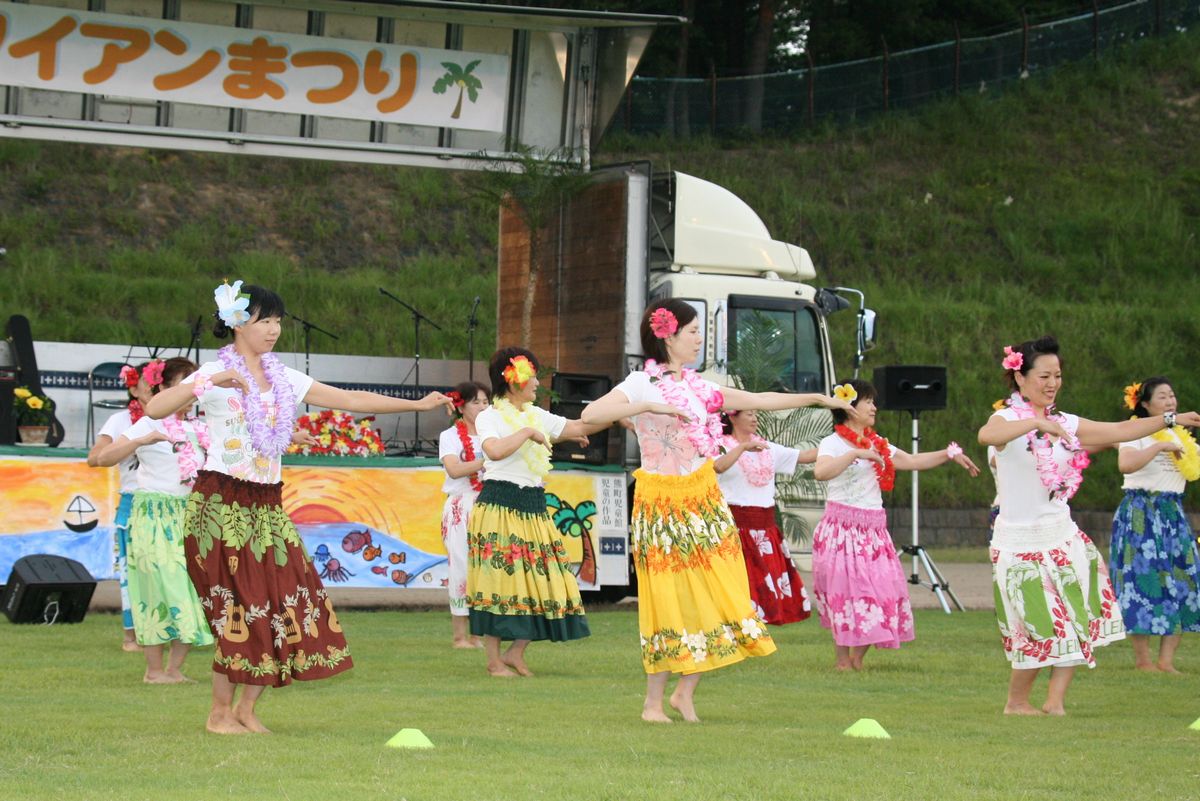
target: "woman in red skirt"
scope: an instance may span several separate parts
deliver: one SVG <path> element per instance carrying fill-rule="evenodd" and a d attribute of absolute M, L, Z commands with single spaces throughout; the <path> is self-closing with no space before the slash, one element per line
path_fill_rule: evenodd
<path fill-rule="evenodd" d="M 805 620 L 812 614 L 809 596 L 795 567 L 775 517 L 775 473 L 791 475 L 799 463 L 813 463 L 816 457 L 815 449 L 803 451 L 769 442 L 757 436 L 757 413 L 752 410 L 726 412 L 723 420 L 725 435 L 722 442 L 725 453 L 714 461 L 719 484 L 738 528 L 749 580 L 751 596 L 759 613 L 768 624 L 781 625 Z"/>
<path fill-rule="evenodd" d="M 234 340 L 196 372 L 155 396 L 146 407 L 147 415 L 158 420 L 199 401 L 211 443 L 188 502 L 184 525 L 187 568 L 216 640 L 213 668 L 213 700 L 206 726 L 210 732 L 225 734 L 268 731 L 255 715 L 255 703 L 266 687 L 332 676 L 352 667 L 349 649 L 330 600 L 293 523 L 282 508 L 281 458 L 291 441 L 299 403 L 363 413 L 390 413 L 430 410 L 451 401 L 435 391 L 417 402 L 330 387 L 286 366 L 272 352 L 280 333 L 285 304 L 275 292 L 237 282 L 217 288 L 215 336 Z M 240 699 L 234 700 L 237 685 L 245 685 Z"/>

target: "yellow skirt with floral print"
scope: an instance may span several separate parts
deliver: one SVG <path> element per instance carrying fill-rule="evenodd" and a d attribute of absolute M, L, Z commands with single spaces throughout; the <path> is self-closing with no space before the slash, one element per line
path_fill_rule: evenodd
<path fill-rule="evenodd" d="M 777 650 L 752 602 L 739 534 L 719 488 L 712 462 L 687 475 L 674 476 L 635 471 L 636 485 L 633 504 L 632 547 L 638 581 L 639 624 L 643 664 L 647 673 L 672 672 L 688 674 L 717 669 L 753 656 L 766 656 Z"/>

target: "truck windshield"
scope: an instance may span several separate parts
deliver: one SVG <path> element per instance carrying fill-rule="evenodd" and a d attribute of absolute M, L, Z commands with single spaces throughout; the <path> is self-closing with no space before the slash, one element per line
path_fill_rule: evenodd
<path fill-rule="evenodd" d="M 824 392 L 826 385 L 819 327 L 815 308 L 809 303 L 799 300 L 730 295 L 729 374 L 738 376 L 746 388 L 752 391 L 788 390 L 802 392 Z"/>

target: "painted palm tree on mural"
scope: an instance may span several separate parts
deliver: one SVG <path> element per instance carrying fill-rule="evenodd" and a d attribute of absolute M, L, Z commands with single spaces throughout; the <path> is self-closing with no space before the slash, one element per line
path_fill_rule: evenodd
<path fill-rule="evenodd" d="M 451 118 L 459 119 L 462 109 L 464 91 L 473 104 L 478 98 L 479 90 L 483 88 L 482 82 L 471 72 L 482 62 L 477 59 L 467 64 L 465 68 L 453 62 L 443 62 L 442 66 L 446 68 L 446 72 L 435 82 L 432 89 L 435 94 L 444 94 L 453 86 L 459 87 L 459 94 Z"/>

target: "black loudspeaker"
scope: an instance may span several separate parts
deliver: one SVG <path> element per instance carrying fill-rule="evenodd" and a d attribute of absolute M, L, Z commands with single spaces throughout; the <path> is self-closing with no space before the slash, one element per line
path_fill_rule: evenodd
<path fill-rule="evenodd" d="M 942 366 L 924 366 L 894 365 L 876 368 L 873 375 L 873 382 L 877 393 L 876 406 L 882 410 L 914 412 L 940 410 L 946 408 L 947 392 L 946 367 Z"/>
<path fill-rule="evenodd" d="M 563 373 L 555 373 L 552 379 L 552 389 L 558 399 L 551 404 L 551 412 L 572 419 L 578 419 L 587 403 L 599 399 L 612 389 L 612 381 L 607 376 Z M 589 444 L 586 449 L 571 441 L 564 441 L 554 445 L 552 456 L 555 461 L 575 462 L 598 465 L 607 463 L 608 429 L 589 436 Z"/>
<path fill-rule="evenodd" d="M 22 557 L 15 562 L 0 600 L 0 605 L 11 622 L 18 623 L 77 623 L 83 620 L 96 586 L 96 581 L 82 564 L 76 561 L 55 555 L 38 554 Z"/>

